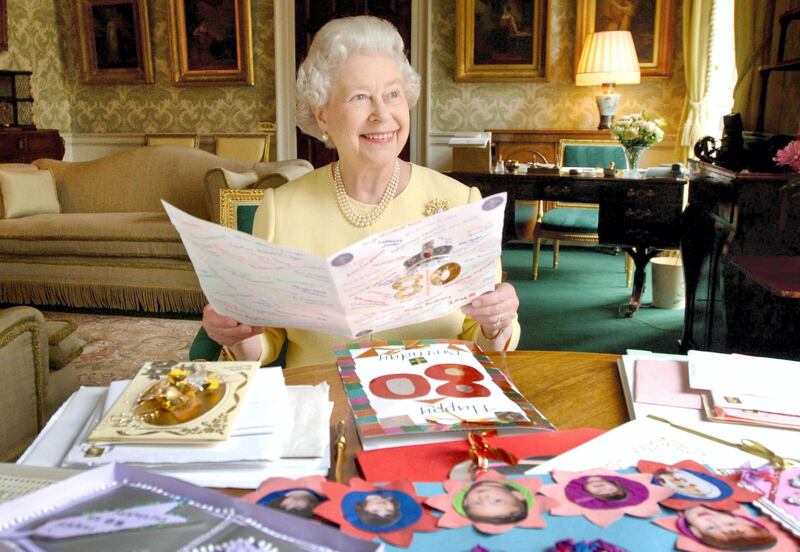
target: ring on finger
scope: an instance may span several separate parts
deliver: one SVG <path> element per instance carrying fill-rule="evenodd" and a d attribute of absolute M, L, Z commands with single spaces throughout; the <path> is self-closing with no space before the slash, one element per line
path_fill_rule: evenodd
<path fill-rule="evenodd" d="M 498 314 L 496 320 L 494 321 L 494 325 L 495 327 L 499 327 L 501 324 L 503 319 L 502 314 Z"/>

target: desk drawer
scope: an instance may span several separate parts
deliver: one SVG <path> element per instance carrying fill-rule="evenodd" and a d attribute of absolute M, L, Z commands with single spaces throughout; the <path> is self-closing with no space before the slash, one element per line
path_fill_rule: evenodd
<path fill-rule="evenodd" d="M 635 245 L 647 245 L 652 247 L 669 248 L 677 247 L 679 243 L 682 199 L 682 186 L 648 185 L 643 183 L 642 185 L 609 185 L 605 188 L 601 202 L 599 226 L 599 233 L 602 242 Z"/>
<path fill-rule="evenodd" d="M 567 178 L 563 178 L 558 182 L 548 182 L 541 184 L 536 187 L 536 193 L 539 199 L 551 201 L 561 201 L 591 203 L 599 203 L 601 193 L 598 183 L 590 180 L 580 180 Z"/>

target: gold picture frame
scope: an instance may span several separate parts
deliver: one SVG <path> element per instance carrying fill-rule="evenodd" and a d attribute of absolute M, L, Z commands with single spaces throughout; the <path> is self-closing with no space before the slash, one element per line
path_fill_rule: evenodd
<path fill-rule="evenodd" d="M 172 83 L 177 86 L 200 85 L 254 85 L 251 4 L 250 0 L 224 0 L 217 2 L 198 0 L 168 0 L 168 21 Z"/>
<path fill-rule="evenodd" d="M 80 59 L 82 82 L 90 84 L 144 84 L 154 82 L 154 75 L 150 41 L 147 7 L 146 0 L 76 0 L 76 14 L 80 48 Z"/>
<path fill-rule="evenodd" d="M 512 0 L 502 3 L 485 3 L 474 0 L 456 0 L 456 65 L 455 80 L 462 82 L 534 82 L 547 80 L 548 20 L 550 9 L 549 0 Z"/>
<path fill-rule="evenodd" d="M 8 37 L 7 14 L 7 0 L 0 0 L 0 52 L 8 50 Z"/>
<path fill-rule="evenodd" d="M 577 67 L 585 40 L 593 32 L 607 30 L 631 30 L 636 48 L 642 77 L 666 77 L 670 75 L 675 22 L 675 0 L 577 0 L 575 63 Z"/>

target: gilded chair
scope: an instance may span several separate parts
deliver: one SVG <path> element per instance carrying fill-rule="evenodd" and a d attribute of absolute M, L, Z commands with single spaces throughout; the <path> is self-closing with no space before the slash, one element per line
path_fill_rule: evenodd
<path fill-rule="evenodd" d="M 599 212 L 596 204 L 557 202 L 545 212 L 545 202 L 540 200 L 538 204 L 536 224 L 533 233 L 534 246 L 533 263 L 533 279 L 538 281 L 541 243 L 545 240 L 553 240 L 553 269 L 557 271 L 560 243 L 566 241 L 584 244 L 599 244 L 598 227 Z M 560 140 L 559 145 L 558 165 L 562 167 L 580 167 L 603 168 L 613 161 L 616 168 L 628 168 L 623 148 L 617 141 L 603 140 Z M 633 263 L 626 253 L 625 262 L 626 284 L 629 288 L 632 281 Z"/>
<path fill-rule="evenodd" d="M 256 211 L 265 194 L 265 189 L 247 189 L 243 190 L 231 189 L 219 189 L 220 199 L 220 224 L 227 227 L 232 228 L 248 233 L 252 233 L 253 225 Z M 190 348 L 189 355 L 190 360 L 201 360 L 214 361 L 218 359 L 222 351 L 221 345 L 211 339 L 201 326 Z M 282 366 L 283 358 L 282 353 L 273 364 Z"/>
<path fill-rule="evenodd" d="M 197 134 L 183 133 L 185 134 L 149 134 L 145 135 L 145 145 L 148 146 L 171 145 L 177 145 L 192 148 L 199 148 L 199 135 Z"/>
<path fill-rule="evenodd" d="M 214 140 L 214 153 L 219 156 L 244 162 L 250 163 L 265 162 L 269 161 L 271 137 L 267 132 L 260 134 L 235 134 L 215 135 Z"/>

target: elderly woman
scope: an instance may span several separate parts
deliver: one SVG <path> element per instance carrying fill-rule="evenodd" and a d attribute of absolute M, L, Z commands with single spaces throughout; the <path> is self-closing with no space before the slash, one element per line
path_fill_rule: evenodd
<path fill-rule="evenodd" d="M 420 78 L 405 58 L 402 38 L 390 23 L 368 15 L 334 20 L 323 26 L 314 38 L 307 57 L 297 72 L 298 124 L 302 130 L 336 149 L 339 160 L 274 190 L 268 189 L 255 217 L 253 234 L 275 243 L 300 249 L 325 257 L 365 237 L 419 219 L 441 205 L 455 207 L 480 199 L 478 191 L 434 171 L 398 159 L 409 136 L 410 112 L 420 93 Z M 498 283 L 493 291 L 476 298 L 472 303 L 441 318 L 370 335 L 370 339 L 458 338 L 475 341 L 486 351 L 515 349 L 520 334 L 516 314 L 519 302 L 514 288 L 509 283 Z M 223 316 L 207 306 L 203 315 L 203 326 L 211 338 L 224 346 L 235 359 L 258 359 L 264 364 L 275 359 L 288 339 L 286 367 L 332 361 L 334 346 L 344 338 L 307 330 L 252 327 Z"/>

